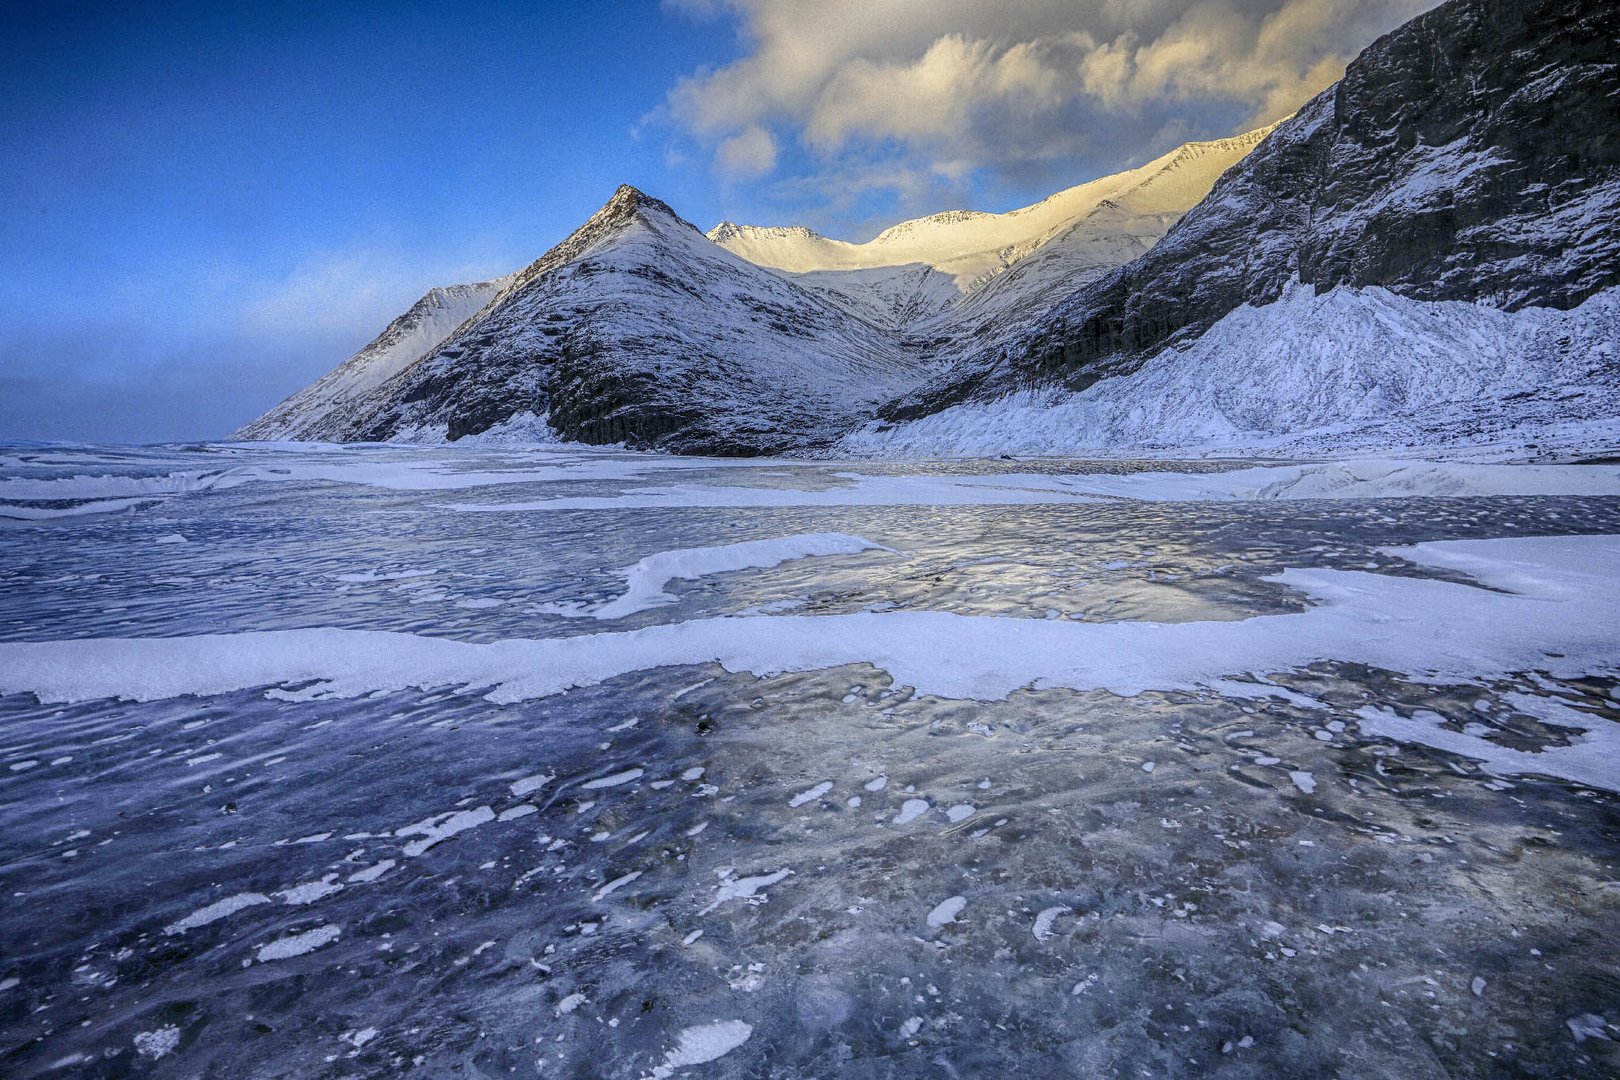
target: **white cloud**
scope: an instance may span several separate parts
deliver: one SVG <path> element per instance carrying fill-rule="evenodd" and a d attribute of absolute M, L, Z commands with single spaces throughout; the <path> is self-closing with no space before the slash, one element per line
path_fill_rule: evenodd
<path fill-rule="evenodd" d="M 769 173 L 775 168 L 777 157 L 776 141 L 769 131 L 758 125 L 751 125 L 742 131 L 721 141 L 716 151 L 715 159 L 719 168 L 729 176 L 740 178 L 756 177 Z"/>
<path fill-rule="evenodd" d="M 778 166 L 778 139 L 793 138 L 809 153 L 811 182 L 819 175 L 829 188 L 895 176 L 914 187 L 919 176 L 949 182 L 985 170 L 1006 178 L 1043 170 L 1117 167 L 1168 148 L 1154 141 L 1177 129 L 1210 138 L 1278 119 L 1338 77 L 1346 61 L 1375 37 L 1427 6 L 1430 0 L 1114 0 L 1084 3 L 1073 0 L 933 0 L 666 0 L 666 6 L 685 17 L 735 20 L 744 53 L 726 66 L 695 72 L 672 88 L 665 103 L 666 116 L 732 176 L 762 176 Z"/>

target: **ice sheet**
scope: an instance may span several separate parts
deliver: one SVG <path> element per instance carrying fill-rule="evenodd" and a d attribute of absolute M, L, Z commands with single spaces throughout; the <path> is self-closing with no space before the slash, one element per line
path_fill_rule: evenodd
<path fill-rule="evenodd" d="M 998 699 L 1023 686 L 1110 690 L 1118 694 L 1215 686 L 1223 695 L 1267 697 L 1274 687 L 1228 677 L 1289 671 L 1323 660 L 1355 662 L 1441 681 L 1471 682 L 1529 669 L 1574 676 L 1615 669 L 1614 641 L 1620 640 L 1620 536 L 1573 536 L 1431 543 L 1390 550 L 1420 564 L 1465 570 L 1488 588 L 1438 580 L 1326 569 L 1290 569 L 1276 578 L 1316 601 L 1303 612 L 1225 622 L 1095 623 L 969 616 L 927 611 L 707 619 L 618 633 L 474 643 L 388 632 L 318 629 L 154 639 L 100 639 L 0 644 L 0 689 L 57 701 L 115 698 L 146 700 L 324 679 L 327 695 L 353 697 L 381 690 L 455 685 L 488 689 L 489 700 L 514 703 L 656 666 L 711 662 L 763 675 L 869 661 L 899 682 L 942 697 Z M 1522 771 L 1541 771 L 1620 791 L 1620 762 L 1598 732 L 1564 752 L 1505 759 L 1483 738 L 1409 723 L 1399 735 Z M 596 782 L 628 782 L 628 772 Z"/>

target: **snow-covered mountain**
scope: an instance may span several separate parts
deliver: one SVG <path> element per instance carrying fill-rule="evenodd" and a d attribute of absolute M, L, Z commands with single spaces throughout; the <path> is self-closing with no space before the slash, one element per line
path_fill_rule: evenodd
<path fill-rule="evenodd" d="M 1024 304 L 1029 294 L 1058 285 L 1076 286 L 1134 258 L 1155 244 L 1178 218 L 1205 196 L 1219 177 L 1269 135 L 1274 125 L 1232 138 L 1189 143 L 1142 166 L 1062 191 L 1032 205 L 999 214 L 954 210 L 896 224 L 863 244 L 829 239 L 803 227 L 761 227 L 723 222 L 708 233 L 709 239 L 756 264 L 786 272 L 800 282 L 849 299 L 880 320 L 933 339 L 963 337 L 970 348 L 978 343 L 990 315 Z M 1021 271 L 1004 282 L 1001 275 L 1017 266 Z"/>
<path fill-rule="evenodd" d="M 236 433 L 238 438 L 335 440 L 457 439 L 494 432 L 696 452 L 757 453 L 823 446 L 991 339 L 1009 310 L 1024 320 L 1033 295 L 1058 285 L 1074 286 L 1140 254 L 1266 134 L 1264 130 L 1231 139 L 1189 144 L 1139 169 L 1070 189 L 1032 206 L 1000 215 L 954 212 L 897 225 L 864 246 L 829 240 L 804 230 L 721 225 L 705 237 L 664 204 L 627 187 L 570 237 L 529 267 L 500 281 L 432 293 L 347 363 Z"/>
<path fill-rule="evenodd" d="M 968 292 L 1056 237 L 1082 229 L 1106 206 L 1117 212 L 1091 227 L 1099 236 L 1114 237 L 1120 216 L 1156 221 L 1165 227 L 1198 202 L 1226 169 L 1240 160 L 1273 129 L 1269 127 L 1234 138 L 1186 144 L 1143 166 L 1061 191 L 1033 205 L 998 214 L 955 209 L 893 225 L 865 244 L 829 239 L 803 227 L 762 227 L 722 222 L 707 234 L 714 242 L 759 265 L 796 273 L 856 270 L 913 265 L 928 266 L 951 278 L 959 292 Z"/>
<path fill-rule="evenodd" d="M 1584 423 L 1620 425 L 1615 288 L 1620 285 L 1620 63 L 1620 7 L 1602 0 L 1451 0 L 1372 44 L 1335 84 L 1274 129 L 1183 147 L 1137 169 L 1076 187 L 1005 215 L 952 211 L 900 224 L 859 245 L 804 230 L 723 223 L 705 236 L 658 201 L 627 187 L 558 247 L 509 279 L 430 296 L 348 363 L 237 434 L 257 438 L 452 440 L 502 434 L 691 452 L 745 454 L 829 448 L 866 452 L 1093 451 L 1228 442 L 1275 446 L 1347 431 L 1363 442 L 1493 437 L 1549 428 L 1560 401 Z"/>
<path fill-rule="evenodd" d="M 922 377 L 917 362 L 889 333 L 833 299 L 749 263 L 714 244 L 662 202 L 623 186 L 603 208 L 557 247 L 514 276 L 481 309 L 419 358 L 361 392 L 319 396 L 306 411 L 294 400 L 238 434 L 346 441 L 457 439 L 517 425 L 532 435 L 541 420 L 561 438 L 594 443 L 627 443 L 685 451 L 762 453 L 825 442 Z M 347 389 L 373 373 L 373 360 L 362 353 L 321 382 Z"/>

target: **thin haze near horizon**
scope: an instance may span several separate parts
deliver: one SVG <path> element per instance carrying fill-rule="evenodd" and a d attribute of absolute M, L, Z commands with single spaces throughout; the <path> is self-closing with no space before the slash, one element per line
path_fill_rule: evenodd
<path fill-rule="evenodd" d="M 13 3 L 0 53 L 9 82 L 0 110 L 9 151 L 0 179 L 8 210 L 0 253 L 0 438 L 145 442 L 220 437 L 342 361 L 431 286 L 489 278 L 525 265 L 567 234 L 626 181 L 660 197 L 696 223 L 806 224 L 830 235 L 863 240 L 891 222 L 955 207 L 1001 211 L 1147 160 L 1187 140 L 1226 136 L 1284 116 L 1336 78 L 1357 50 L 1428 5 L 1420 0 L 1029 0 L 997 6 L 976 0 L 627 0 L 612 3 L 362 4 L 48 3 Z"/>

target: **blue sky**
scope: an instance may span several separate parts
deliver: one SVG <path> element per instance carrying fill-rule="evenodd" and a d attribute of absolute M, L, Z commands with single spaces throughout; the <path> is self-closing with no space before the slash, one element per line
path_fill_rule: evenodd
<path fill-rule="evenodd" d="M 495 276 L 532 261 L 628 181 L 664 199 L 703 228 L 723 218 L 766 223 L 800 222 L 856 239 L 897 218 L 960 205 L 1002 210 L 1154 155 L 1188 138 L 1222 136 L 1283 114 L 1338 74 L 1347 56 L 1416 8 L 1405 0 L 1201 0 L 1188 4 L 1134 3 L 1130 20 L 1100 13 L 1111 5 L 1042 0 L 1006 5 L 964 0 L 631 0 L 591 3 L 90 3 L 11 1 L 0 47 L 1 93 L 0 230 L 0 438 L 142 441 L 218 437 L 343 360 L 430 286 Z"/>

